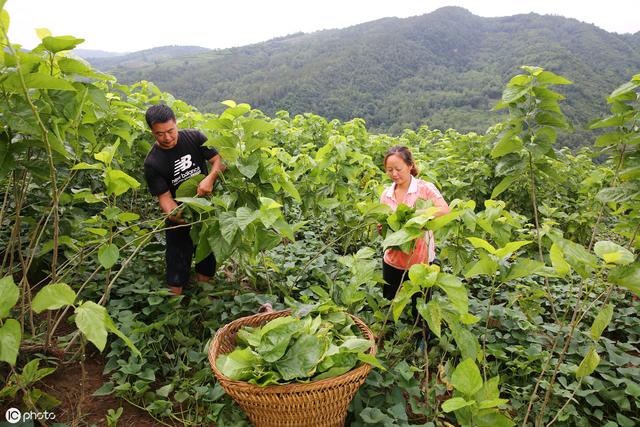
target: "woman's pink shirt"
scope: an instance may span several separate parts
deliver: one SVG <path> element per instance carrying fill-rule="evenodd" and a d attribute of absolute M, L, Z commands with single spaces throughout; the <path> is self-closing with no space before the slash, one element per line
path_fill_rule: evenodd
<path fill-rule="evenodd" d="M 434 184 L 419 179 L 412 176 L 408 190 L 403 201 L 396 200 L 394 193 L 396 184 L 394 182 L 391 186 L 384 190 L 380 198 L 380 202 L 390 206 L 394 212 L 400 204 L 404 204 L 410 207 L 414 207 L 418 199 L 432 200 L 434 206 L 441 208 L 437 215 L 439 216 L 447 213 L 451 210 L 443 197 Z M 399 269 L 408 270 L 412 265 L 427 262 L 431 263 L 435 258 L 435 243 L 432 231 L 428 231 L 423 238 L 417 239 L 415 249 L 409 254 L 403 252 L 398 249 L 388 249 L 385 251 L 384 258 L 385 263 Z"/>

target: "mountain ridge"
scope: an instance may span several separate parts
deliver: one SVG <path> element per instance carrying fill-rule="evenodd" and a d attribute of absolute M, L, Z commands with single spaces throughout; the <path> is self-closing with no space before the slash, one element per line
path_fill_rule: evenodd
<path fill-rule="evenodd" d="M 482 132 L 500 117 L 489 111 L 499 98 L 508 79 L 518 73 L 519 65 L 538 65 L 563 75 L 577 84 L 559 90 L 569 98 L 564 104 L 566 112 L 579 129 L 607 109 L 605 96 L 640 70 L 640 35 L 610 33 L 593 25 L 554 15 L 527 14 L 484 19 L 460 7 L 445 7 L 428 14 L 405 18 L 383 18 L 341 29 L 323 30 L 311 33 L 297 33 L 263 42 L 234 48 L 191 53 L 183 56 L 157 59 L 137 67 L 120 64 L 101 70 L 110 72 L 126 83 L 144 79 L 155 83 L 164 90 L 204 111 L 220 112 L 219 100 L 230 99 L 249 103 L 271 115 L 282 109 L 294 114 L 311 112 L 330 118 L 345 120 L 355 117 L 363 117 L 373 130 L 394 133 L 424 125 L 434 128 Z M 567 138 L 569 146 L 585 145 L 579 132 Z"/>
<path fill-rule="evenodd" d="M 161 60 L 179 58 L 185 56 L 212 51 L 210 49 L 198 46 L 188 46 L 171 45 L 167 46 L 162 46 L 133 52 L 119 53 L 103 52 L 107 55 L 91 56 L 93 50 L 88 53 L 83 53 L 81 49 L 74 52 L 93 64 L 96 68 L 107 69 L 114 66 L 125 66 L 135 68 L 140 68 L 148 65 L 152 65 Z"/>

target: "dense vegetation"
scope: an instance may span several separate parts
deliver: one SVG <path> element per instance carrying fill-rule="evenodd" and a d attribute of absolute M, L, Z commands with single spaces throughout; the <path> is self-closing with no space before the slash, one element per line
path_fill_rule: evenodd
<path fill-rule="evenodd" d="M 220 113 L 219 99 L 240 99 L 271 115 L 282 109 L 294 114 L 309 112 L 345 121 L 357 117 L 364 118 L 369 128 L 378 132 L 397 134 L 408 128 L 416 130 L 423 124 L 435 129 L 482 132 L 501 118 L 489 111 L 500 97 L 503 86 L 522 64 L 535 64 L 566 76 L 577 84 L 562 92 L 569 97 L 564 110 L 576 129 L 576 133 L 563 135 L 559 144 L 573 147 L 587 145 L 590 138 L 584 130 L 586 123 L 606 111 L 605 99 L 611 87 L 636 72 L 640 61 L 640 44 L 638 36 L 612 34 L 591 25 L 557 16 L 523 15 L 500 18 L 484 18 L 476 16 L 461 8 L 447 7 L 426 15 L 404 19 L 388 18 L 344 29 L 293 35 L 249 46 L 184 56 L 165 60 L 166 49 L 157 49 L 157 59 L 150 56 L 152 52 L 140 52 L 127 57 L 91 61 L 97 68 L 114 74 L 121 81 L 129 83 L 148 80 L 202 111 Z"/>
<path fill-rule="evenodd" d="M 39 381 L 62 363 L 84 363 L 89 345 L 106 352 L 108 379 L 96 394 L 114 394 L 144 408 L 161 423 L 245 425 L 245 417 L 215 382 L 205 355 L 210 338 L 224 323 L 255 312 L 266 301 L 278 308 L 331 303 L 361 317 L 378 337 L 378 357 L 385 369 L 374 369 L 352 403 L 348 420 L 353 425 L 475 425 L 479 426 L 544 425 L 636 425 L 640 420 L 640 332 L 639 303 L 631 297 L 640 294 L 640 231 L 639 73 L 608 87 L 610 112 L 590 125 L 597 132 L 596 151 L 553 148 L 559 134 L 571 128 L 556 87 L 570 83 L 565 78 L 537 67 L 525 67 L 506 84 L 496 108 L 505 110 L 504 120 L 483 134 L 417 128 L 395 137 L 368 132 L 362 119 L 330 121 L 314 114 L 292 115 L 283 111 L 270 116 L 247 105 L 225 100 L 221 114 L 203 113 L 146 82 L 124 85 L 66 54 L 83 40 L 41 31 L 42 45 L 27 53 L 7 41 L 8 13 L 1 10 L 0 41 L 6 51 L 0 62 L 0 377 L 0 399 L 26 409 L 52 409 L 58 402 L 39 388 Z M 201 128 L 229 165 L 211 199 L 181 197 L 199 244 L 198 258 L 213 250 L 221 265 L 212 283 L 193 285 L 182 298 L 170 298 L 163 279 L 163 217 L 142 183 L 142 162 L 153 141 L 142 118 L 147 105 L 166 101 L 179 114 L 179 126 Z M 384 152 L 395 143 L 411 146 L 424 178 L 437 184 L 452 207 L 451 213 L 434 220 L 429 210 L 409 212 L 400 225 L 377 200 L 387 180 L 381 168 Z M 381 247 L 409 244 L 426 229 L 435 230 L 442 266 L 418 266 L 391 304 L 382 297 L 380 270 Z M 412 295 L 420 295 L 418 310 L 435 334 L 422 351 L 415 346 L 417 329 L 406 306 Z M 380 237 L 376 225 L 385 221 L 393 231 Z M 435 297 L 427 304 L 423 297 L 430 288 Z M 603 163 L 593 164 L 593 155 L 602 155 Z"/>

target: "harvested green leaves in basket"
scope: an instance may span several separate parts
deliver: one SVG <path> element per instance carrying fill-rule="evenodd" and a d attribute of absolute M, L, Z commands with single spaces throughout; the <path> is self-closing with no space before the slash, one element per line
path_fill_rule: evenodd
<path fill-rule="evenodd" d="M 233 380 L 246 381 L 260 386 L 315 381 L 339 376 L 353 369 L 362 361 L 381 367 L 374 357 L 367 353 L 374 343 L 364 337 L 349 315 L 340 311 L 323 313 L 310 313 L 303 317 L 285 316 L 274 319 L 260 327 L 245 326 L 239 330 L 236 336 L 236 348 L 230 353 L 220 355 L 216 361 L 216 366 L 224 375 Z"/>

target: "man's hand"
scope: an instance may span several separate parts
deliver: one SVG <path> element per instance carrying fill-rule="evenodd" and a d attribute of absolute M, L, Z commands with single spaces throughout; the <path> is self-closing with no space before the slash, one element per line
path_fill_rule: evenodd
<path fill-rule="evenodd" d="M 182 218 L 182 210 L 176 210 L 174 215 L 170 215 L 166 218 L 173 222 L 177 224 L 187 224 L 186 220 Z"/>
<path fill-rule="evenodd" d="M 202 179 L 197 188 L 197 196 L 200 197 L 206 196 L 211 194 L 213 190 L 214 176 L 210 175 L 209 175 Z"/>
<path fill-rule="evenodd" d="M 179 224 L 185 224 L 186 222 L 181 216 L 182 212 L 178 210 L 178 206 L 174 199 L 169 191 L 168 191 L 158 196 L 159 202 L 161 209 L 164 213 L 168 215 L 167 218 L 169 220 Z"/>
<path fill-rule="evenodd" d="M 209 158 L 209 162 L 212 166 L 210 173 L 200 182 L 197 188 L 197 196 L 201 197 L 209 195 L 213 192 L 213 187 L 216 181 L 218 174 L 226 169 L 219 154 L 217 154 L 210 159 Z"/>

